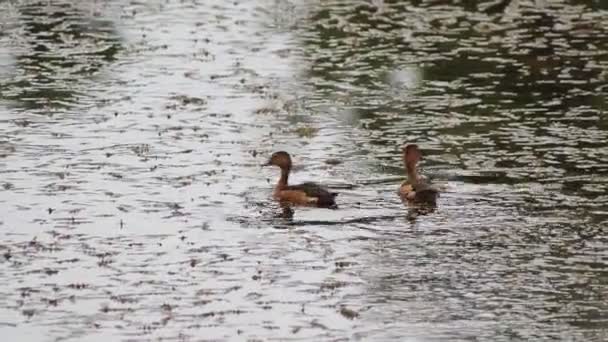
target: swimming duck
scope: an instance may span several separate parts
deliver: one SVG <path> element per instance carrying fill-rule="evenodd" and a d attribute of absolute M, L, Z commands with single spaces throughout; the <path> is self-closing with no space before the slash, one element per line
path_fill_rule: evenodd
<path fill-rule="evenodd" d="M 338 194 L 330 192 L 316 183 L 308 182 L 297 185 L 288 185 L 288 179 L 292 164 L 290 155 L 284 151 L 280 151 L 272 154 L 268 162 L 263 165 L 268 166 L 272 165 L 280 167 L 281 171 L 281 176 L 273 192 L 273 197 L 283 203 L 299 205 L 320 207 L 336 209 L 337 207 L 334 199 Z"/>
<path fill-rule="evenodd" d="M 437 198 L 439 197 L 439 191 L 427 182 L 424 177 L 418 175 L 416 167 L 418 162 L 422 159 L 422 155 L 417 145 L 413 144 L 409 144 L 403 147 L 403 156 L 407 174 L 407 180 L 402 183 L 398 191 L 398 193 L 404 203 L 413 204 L 421 204 L 436 207 Z"/>

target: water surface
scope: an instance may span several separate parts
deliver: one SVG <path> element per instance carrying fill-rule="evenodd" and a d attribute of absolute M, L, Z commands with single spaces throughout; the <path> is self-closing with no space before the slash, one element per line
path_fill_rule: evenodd
<path fill-rule="evenodd" d="M 608 221 L 608 118 L 606 112 L 608 53 L 608 8 L 600 1 L 330 1 L 162 1 L 134 2 L 28 1 L 0 2 L 0 332 L 12 340 L 135 341 L 162 340 L 299 340 L 490 341 L 535 340 L 600 341 L 607 340 L 608 239 L 604 230 Z M 339 192 L 339 210 L 296 209 L 293 219 L 280 218 L 280 208 L 269 198 L 279 170 L 259 167 L 277 149 L 292 152 L 296 166 L 292 181 L 317 180 Z M 443 188 L 438 210 L 430 215 L 411 216 L 395 193 L 404 176 L 398 149 L 405 142 L 417 142 L 424 152 L 423 171 Z"/>

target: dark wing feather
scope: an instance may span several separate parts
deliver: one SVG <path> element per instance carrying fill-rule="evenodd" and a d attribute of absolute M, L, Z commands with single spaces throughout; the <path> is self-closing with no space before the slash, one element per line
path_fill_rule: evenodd
<path fill-rule="evenodd" d="M 415 196 L 414 201 L 417 203 L 426 204 L 436 206 L 437 199 L 439 196 L 439 191 L 435 188 L 425 183 L 419 183 L 414 186 Z"/>
<path fill-rule="evenodd" d="M 318 206 L 323 207 L 332 207 L 336 205 L 334 199 L 338 194 L 330 192 L 321 186 L 315 183 L 311 182 L 307 182 L 302 184 L 286 186 L 285 190 L 289 190 L 302 191 L 309 197 L 314 197 L 318 198 Z"/>

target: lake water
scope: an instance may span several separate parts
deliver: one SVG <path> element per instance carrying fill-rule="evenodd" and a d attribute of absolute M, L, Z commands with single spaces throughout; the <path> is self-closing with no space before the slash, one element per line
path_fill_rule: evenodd
<path fill-rule="evenodd" d="M 515 1 L 352 1 L 236 0 L 94 1 L 0 1 L 0 334 L 11 341 L 264 341 L 273 340 L 342 341 L 604 341 L 608 339 L 608 105 L 608 3 L 601 1 L 559 0 Z M 279 169 L 260 167 L 277 150 L 288 150 L 295 160 L 293 182 L 315 180 L 338 192 L 339 210 L 297 208 L 292 219 L 283 218 L 271 194 Z M 399 146 L 416 142 L 425 154 L 421 170 L 443 189 L 437 210 L 429 215 L 411 215 L 395 193 L 404 176 Z"/>

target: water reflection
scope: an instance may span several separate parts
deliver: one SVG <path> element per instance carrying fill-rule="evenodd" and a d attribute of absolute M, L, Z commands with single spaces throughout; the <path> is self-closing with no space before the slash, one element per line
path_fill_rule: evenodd
<path fill-rule="evenodd" d="M 608 13 L 599 2 L 561 1 L 316 1 L 210 1 L 198 2 L 87 2 L 49 2 L 13 1 L 16 15 L 3 23 L 2 37 L 11 67 L 2 84 L 0 103 L 6 110 L 0 120 L 0 196 L 2 236 L 0 250 L 0 329 L 8 339 L 37 341 L 44 338 L 72 340 L 229 339 L 370 340 L 604 340 L 608 309 L 604 304 L 608 210 L 608 131 L 605 115 Z M 293 175 L 294 184 L 312 178 L 339 192 L 339 210 L 297 208 L 282 218 L 283 209 L 271 199 L 276 171 L 258 167 L 275 150 L 291 151 L 301 167 Z M 437 209 L 424 216 L 405 208 L 395 192 L 405 176 L 399 148 L 405 142 L 417 142 L 425 152 L 424 172 L 443 186 Z M 56 110 L 66 115 L 23 117 L 25 111 L 35 113 Z"/>
<path fill-rule="evenodd" d="M 430 338 L 468 338 L 507 333 L 503 328 L 484 322 L 487 318 L 494 322 L 498 309 L 487 307 L 470 315 L 462 314 L 469 305 L 485 306 L 480 302 L 498 300 L 497 293 L 509 293 L 504 300 L 529 292 L 529 288 L 494 282 L 497 274 L 479 275 L 479 269 L 491 269 L 505 262 L 504 269 L 515 273 L 518 283 L 534 283 L 542 293 L 544 271 L 535 267 L 521 273 L 516 270 L 518 266 L 507 261 L 509 253 L 517 253 L 525 265 L 543 256 L 545 238 L 535 230 L 560 222 L 560 229 L 573 235 L 586 221 L 605 222 L 606 197 L 589 193 L 585 188 L 606 192 L 606 187 L 586 175 L 605 179 L 608 170 L 603 163 L 596 163 L 598 152 L 606 161 L 606 143 L 585 136 L 608 138 L 602 114 L 605 103 L 603 67 L 606 47 L 605 32 L 593 17 L 607 14 L 569 15 L 579 10 L 566 4 L 547 6 L 540 3 L 526 4 L 504 1 L 477 8 L 470 2 L 442 6 L 427 1 L 383 3 L 381 12 L 369 5 L 355 6 L 346 0 L 337 4 L 318 4 L 312 17 L 319 21 L 301 36 L 312 59 L 310 86 L 321 84 L 319 91 L 325 92 L 328 84 L 335 85 L 334 91 L 348 92 L 349 102 L 339 102 L 346 112 L 356 112 L 357 121 L 348 121 L 356 127 L 368 131 L 363 138 L 349 137 L 376 157 L 369 162 L 398 164 L 395 150 L 401 141 L 424 141 L 432 151 L 427 165 L 440 177 L 448 176 L 461 199 L 448 195 L 435 219 L 445 215 L 452 218 L 446 224 L 449 233 L 476 226 L 491 233 L 485 238 L 490 245 L 503 231 L 513 235 L 505 240 L 506 254 L 489 256 L 485 267 L 473 262 L 470 275 L 461 267 L 472 263 L 455 256 L 476 255 L 485 239 L 471 238 L 472 250 L 443 250 L 440 238 L 429 237 L 431 256 L 408 256 L 378 265 L 387 255 L 400 255 L 420 243 L 413 240 L 398 241 L 377 259 L 368 261 L 377 272 L 400 274 L 409 269 L 415 271 L 390 280 L 372 276 L 370 282 L 379 286 L 394 284 L 390 292 L 372 288 L 369 293 L 381 292 L 375 305 L 397 296 L 395 303 L 410 305 L 422 293 L 435 294 L 414 306 L 374 313 L 385 318 L 416 312 L 420 320 L 413 319 L 399 333 L 388 337 L 425 335 Z M 413 64 L 425 77 L 413 91 L 392 92 L 393 82 L 380 82 L 388 70 L 409 69 Z M 533 305 L 539 312 L 532 322 L 556 313 L 542 313 L 554 299 L 549 295 Z M 461 182 L 481 184 L 486 188 L 468 201 Z M 424 278 L 424 274 L 442 272 L 452 273 L 459 269 L 464 273 L 448 276 L 447 284 Z M 456 336 L 450 322 L 477 322 L 469 331 Z M 518 236 L 535 236 L 522 251 L 516 248 Z M 554 332 L 546 331 L 547 336 L 581 336 L 566 328 Z M 457 301 L 459 289 L 466 289 L 476 300 Z M 411 297 L 400 297 L 400 289 L 411 281 L 419 286 L 406 288 Z M 511 327 L 510 336 L 528 337 L 521 329 Z M 441 168 L 459 168 L 458 175 L 450 177 Z M 498 214 L 502 220 L 480 216 L 484 210 Z M 440 329 L 435 336 L 422 333 L 431 326 Z M 486 196 L 491 206 L 483 207 L 480 195 Z M 444 261 L 427 261 L 437 257 L 437 253 L 446 257 Z M 558 300 L 574 305 L 566 294 Z M 414 262 L 421 259 L 428 265 L 423 269 Z M 437 298 L 435 287 L 446 294 Z M 450 316 L 456 306 L 461 315 Z M 503 210 L 511 211 L 505 216 L 497 213 Z M 573 210 L 584 215 L 573 218 Z M 454 307 L 437 305 L 446 301 Z M 465 208 L 475 203 L 470 214 Z M 485 287 L 494 288 L 484 295 Z M 514 187 L 496 187 L 500 183 Z M 508 313 L 517 315 L 512 306 Z M 513 225 L 503 218 L 514 219 Z"/>
<path fill-rule="evenodd" d="M 17 26 L 18 30 L 5 37 L 5 41 L 16 47 L 11 50 L 15 55 L 10 80 L 2 85 L 4 89 L 2 97 L 30 111 L 35 111 L 59 107 L 68 107 L 80 104 L 87 93 L 80 88 L 94 87 L 97 77 L 104 66 L 116 60 L 116 55 L 121 48 L 120 38 L 112 21 L 95 16 L 85 12 L 85 7 L 73 2 L 58 1 L 28 2 L 17 2 L 11 9 L 12 15 L 8 20 L 7 26 Z M 83 85 L 74 85 L 75 81 Z"/>

